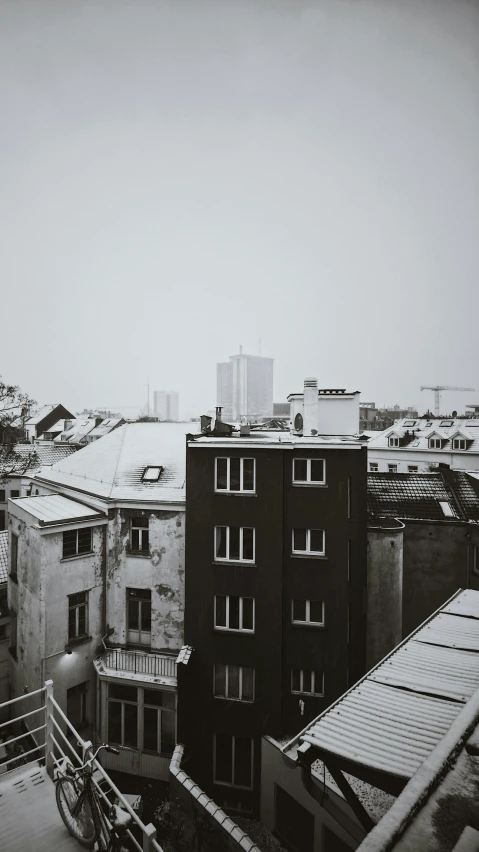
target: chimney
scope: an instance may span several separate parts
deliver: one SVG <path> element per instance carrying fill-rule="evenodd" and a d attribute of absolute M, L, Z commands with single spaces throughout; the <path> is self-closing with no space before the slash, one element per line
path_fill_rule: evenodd
<path fill-rule="evenodd" d="M 216 409 L 216 422 L 221 422 L 222 418 L 222 408 L 221 406 L 217 406 Z"/>
<path fill-rule="evenodd" d="M 318 384 L 316 378 L 306 378 L 304 382 L 304 396 L 303 425 L 303 436 L 310 436 L 318 433 Z"/>

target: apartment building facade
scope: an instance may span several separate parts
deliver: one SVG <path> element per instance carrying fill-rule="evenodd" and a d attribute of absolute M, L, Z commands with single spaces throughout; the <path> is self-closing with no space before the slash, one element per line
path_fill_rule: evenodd
<path fill-rule="evenodd" d="M 240 353 L 230 357 L 229 362 L 217 363 L 217 405 L 223 408 L 223 413 L 226 420 L 240 421 L 242 419 L 249 419 L 253 420 L 271 416 L 273 412 L 273 370 L 274 360 L 257 355 L 250 355 L 243 353 L 240 346 Z"/>
<path fill-rule="evenodd" d="M 368 444 L 368 460 L 370 472 L 409 473 L 424 473 L 443 464 L 458 470 L 473 471 L 479 470 L 479 417 L 419 418 L 409 417 L 399 420 L 391 427 L 369 439 Z"/>
<path fill-rule="evenodd" d="M 183 644 L 184 577 L 185 437 L 171 424 L 137 423 L 124 425 L 32 479 L 32 496 L 9 500 L 10 575 L 9 580 L 11 682 L 16 696 L 37 689 L 46 678 L 54 678 L 57 701 L 72 723 L 87 739 L 109 741 L 119 747 L 120 754 L 105 757 L 108 768 L 167 781 L 169 761 L 176 741 L 177 658 Z"/>
<path fill-rule="evenodd" d="M 366 451 L 355 439 L 314 437 L 308 434 L 253 432 L 248 436 L 190 435 L 187 446 L 187 500 L 185 642 L 194 648 L 188 667 L 181 671 L 179 737 L 185 744 L 191 775 L 219 804 L 232 810 L 258 812 L 262 734 L 280 736 L 303 726 L 361 676 L 365 669 L 366 534 Z"/>

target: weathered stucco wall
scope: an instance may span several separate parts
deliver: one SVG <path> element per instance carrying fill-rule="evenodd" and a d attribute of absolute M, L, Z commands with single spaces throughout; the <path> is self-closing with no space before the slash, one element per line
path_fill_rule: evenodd
<path fill-rule="evenodd" d="M 152 625 L 151 648 L 157 650 L 177 650 L 183 645 L 184 617 L 184 541 L 185 515 L 183 511 L 172 511 L 119 509 L 109 512 L 107 571 L 107 624 L 115 630 L 110 640 L 121 645 L 126 644 L 126 588 L 151 589 L 152 613 Z M 130 551 L 130 517 L 149 517 L 150 556 L 133 555 Z"/>
<path fill-rule="evenodd" d="M 393 519 L 387 519 L 382 526 L 378 520 L 374 526 L 370 523 L 368 527 L 368 569 L 367 592 L 367 642 L 366 661 L 368 670 L 377 663 L 402 640 L 403 551 L 403 536 L 404 524 Z"/>

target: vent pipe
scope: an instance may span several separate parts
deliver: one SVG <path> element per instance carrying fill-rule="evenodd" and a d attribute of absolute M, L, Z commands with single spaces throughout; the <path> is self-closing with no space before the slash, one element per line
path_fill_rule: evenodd
<path fill-rule="evenodd" d="M 303 397 L 304 401 L 303 422 L 303 436 L 310 436 L 318 433 L 318 383 L 316 378 L 306 378 L 304 382 L 304 392 Z"/>

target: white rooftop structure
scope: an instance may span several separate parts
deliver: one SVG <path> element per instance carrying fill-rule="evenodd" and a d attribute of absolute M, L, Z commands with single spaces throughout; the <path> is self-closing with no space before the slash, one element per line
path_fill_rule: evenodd
<path fill-rule="evenodd" d="M 313 747 L 313 754 L 327 765 L 329 759 L 346 772 L 390 793 L 397 795 L 449 729 L 456 717 L 479 686 L 479 591 L 460 590 L 437 612 L 395 649 L 360 681 L 325 711 L 283 749 L 286 753 L 299 742 Z"/>
<path fill-rule="evenodd" d="M 61 485 L 78 491 L 114 501 L 185 503 L 186 451 L 186 434 L 192 424 L 148 423 L 125 423 L 98 441 L 93 441 L 79 452 L 46 470 L 42 470 L 35 478 L 49 486 Z M 162 467 L 158 480 L 152 481 L 143 475 L 150 467 Z"/>
<path fill-rule="evenodd" d="M 10 499 L 9 503 L 38 519 L 40 526 L 55 525 L 64 522 L 81 521 L 104 517 L 103 513 L 96 511 L 88 506 L 59 494 L 52 494 L 48 495 Z"/>

